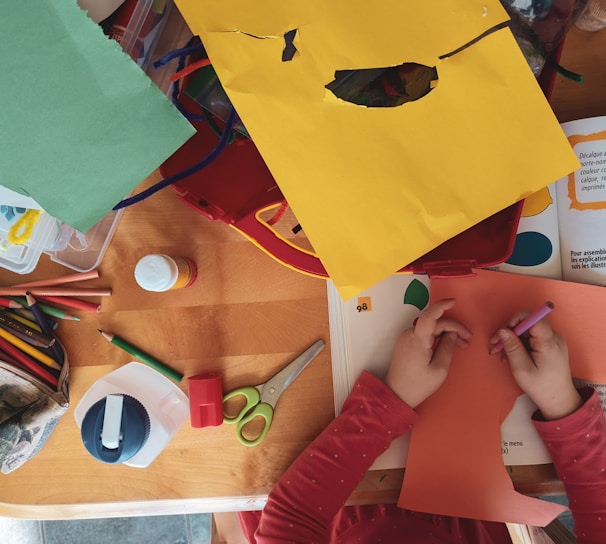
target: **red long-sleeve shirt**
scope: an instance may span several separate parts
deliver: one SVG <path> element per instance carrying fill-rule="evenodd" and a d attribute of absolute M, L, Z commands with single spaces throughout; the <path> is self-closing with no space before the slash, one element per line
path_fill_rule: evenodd
<path fill-rule="evenodd" d="M 418 513 L 400 509 L 395 505 L 376 505 L 344 508 L 344 503 L 375 460 L 390 445 L 392 440 L 410 431 L 417 418 L 417 414 L 382 382 L 365 371 L 354 386 L 339 415 L 294 462 L 276 484 L 263 511 L 241 513 L 240 520 L 245 534 L 251 543 L 264 544 L 291 543 L 378 543 L 405 542 L 409 544 L 443 543 L 450 544 L 512 544 L 505 524 Z M 560 420 L 547 422 L 535 415 L 534 423 L 547 446 L 559 475 L 565 485 L 579 543 L 606 543 L 606 422 L 596 393 L 589 388 L 581 391 L 585 403 L 576 412 Z"/>

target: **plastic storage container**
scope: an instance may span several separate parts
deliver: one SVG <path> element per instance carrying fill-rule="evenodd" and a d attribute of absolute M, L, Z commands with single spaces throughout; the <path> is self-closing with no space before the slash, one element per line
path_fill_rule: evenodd
<path fill-rule="evenodd" d="M 80 232 L 65 224 L 61 224 L 61 236 L 56 239 L 54 244 L 48 247 L 44 252 L 48 254 L 52 260 L 69 268 L 83 272 L 96 268 L 101 262 L 114 234 L 124 210 L 122 209 L 107 214 L 85 233 Z"/>
<path fill-rule="evenodd" d="M 26 274 L 34 270 L 42 253 L 47 253 L 52 260 L 76 271 L 84 272 L 96 268 L 101 261 L 116 229 L 123 210 L 109 213 L 85 233 L 76 230 L 42 211 L 35 223 L 27 240 L 20 244 L 9 243 L 9 232 L 26 212 L 25 208 L 16 208 L 12 206 L 0 206 L 0 267 L 22 274 Z"/>
<path fill-rule="evenodd" d="M 45 212 L 41 213 L 30 227 L 31 231 L 25 243 L 15 244 L 9 242 L 11 229 L 18 228 L 18 222 L 26 218 L 27 209 L 12 206 L 0 205 L 0 266 L 7 269 L 20 274 L 27 274 L 35 268 L 40 256 L 50 244 L 54 243 L 60 235 L 60 223 Z"/>
<path fill-rule="evenodd" d="M 106 33 L 113 39 L 118 42 L 126 53 L 145 71 L 151 59 L 151 55 L 165 24 L 173 4 L 172 0 L 127 0 L 103 24 Z"/>

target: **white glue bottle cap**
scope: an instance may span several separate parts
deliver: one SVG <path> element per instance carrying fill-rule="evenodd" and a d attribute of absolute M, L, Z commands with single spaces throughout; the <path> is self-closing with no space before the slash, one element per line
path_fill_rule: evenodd
<path fill-rule="evenodd" d="M 172 257 L 161 254 L 151 254 L 140 259 L 135 268 L 134 275 L 139 286 L 146 290 L 156 292 L 161 292 L 188 286 L 194 282 L 197 276 L 197 269 L 195 263 L 188 259 L 180 257 Z"/>

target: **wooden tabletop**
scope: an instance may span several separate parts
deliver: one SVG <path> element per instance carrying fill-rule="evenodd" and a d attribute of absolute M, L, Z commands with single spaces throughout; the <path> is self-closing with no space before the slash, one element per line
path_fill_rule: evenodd
<path fill-rule="evenodd" d="M 325 282 L 293 271 L 272 259 L 225 224 L 209 221 L 179 201 L 171 187 L 126 210 L 99 269 L 101 277 L 88 283 L 112 288 L 113 296 L 101 299 L 102 311 L 98 314 L 81 314 L 81 321 L 62 321 L 57 331 L 66 347 L 71 367 L 71 407 L 39 454 L 11 475 L 0 475 L 0 515 L 41 519 L 122 516 L 141 514 L 197 512 L 262 508 L 265 496 L 284 470 L 334 416 L 326 288 Z M 99 336 L 99 328 L 118 334 L 186 375 L 180 386 L 187 392 L 187 376 L 209 372 L 221 372 L 225 389 L 262 382 L 320 337 L 328 346 L 280 399 L 272 429 L 261 446 L 251 448 L 240 445 L 231 426 L 196 429 L 187 421 L 155 461 L 146 469 L 104 464 L 93 459 L 85 450 L 72 412 L 82 396 L 98 378 L 134 359 Z M 568 37 L 561 64 L 586 76 L 583 86 L 558 76 L 552 100 L 554 110 L 561 121 L 606 113 L 605 84 L 606 32 L 593 34 L 573 29 Z M 165 293 L 147 293 L 137 286 L 132 273 L 136 262 L 147 253 L 161 253 L 192 258 L 199 266 L 199 278 L 190 288 Z M 402 471 L 370 473 L 352 497 L 352 502 L 395 501 L 402 482 Z M 518 489 L 531 494 L 561 489 L 550 466 L 514 468 L 511 473 Z M 0 285 L 64 275 L 70 271 L 43 256 L 37 269 L 25 277 L 0 269 Z M 142 184 L 139 191 L 160 178 L 157 172 Z"/>

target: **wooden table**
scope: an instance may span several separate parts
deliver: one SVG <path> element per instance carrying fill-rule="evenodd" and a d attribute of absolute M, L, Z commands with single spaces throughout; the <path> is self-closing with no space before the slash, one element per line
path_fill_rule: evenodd
<path fill-rule="evenodd" d="M 71 366 L 71 406 L 39 455 L 14 473 L 0 476 L 0 515 L 41 519 L 100 517 L 250 509 L 261 508 L 267 493 L 288 465 L 334 416 L 326 288 L 325 281 L 300 274 L 280 265 L 227 226 L 209 221 L 179 201 L 170 187 L 126 211 L 100 268 L 101 277 L 89 284 L 112 287 L 114 296 L 103 299 L 100 314 L 83 314 L 80 322 L 63 321 L 57 330 L 67 349 Z M 86 390 L 100 377 L 133 359 L 100 337 L 97 328 L 115 332 L 187 375 L 217 371 L 223 375 L 224 389 L 256 383 L 265 379 L 320 337 L 328 346 L 279 401 L 273 428 L 262 445 L 250 449 L 239 444 L 230 425 L 194 430 L 187 421 L 159 457 L 146 469 L 106 465 L 95 460 L 84 450 L 72 412 Z M 551 102 L 560 121 L 586 116 L 606 114 L 606 101 L 603 90 L 606 86 L 606 32 L 592 34 L 573 29 L 569 35 L 561 64 L 586 76 L 583 86 L 558 77 Z M 190 257 L 199 264 L 199 278 L 192 287 L 178 291 L 158 294 L 141 291 L 133 279 L 133 269 L 139 258 L 153 252 Z M 403 470 L 370 472 L 351 498 L 352 502 L 396 501 L 402 481 Z M 561 491 L 561 486 L 549 466 L 512 468 L 512 477 L 518 490 L 531 494 Z M 37 270 L 25 277 L 0 270 L 1 285 L 63 275 L 69 271 L 43 256 Z M 160 178 L 155 173 L 140 186 L 140 190 Z M 187 390 L 187 378 L 181 385 Z"/>

